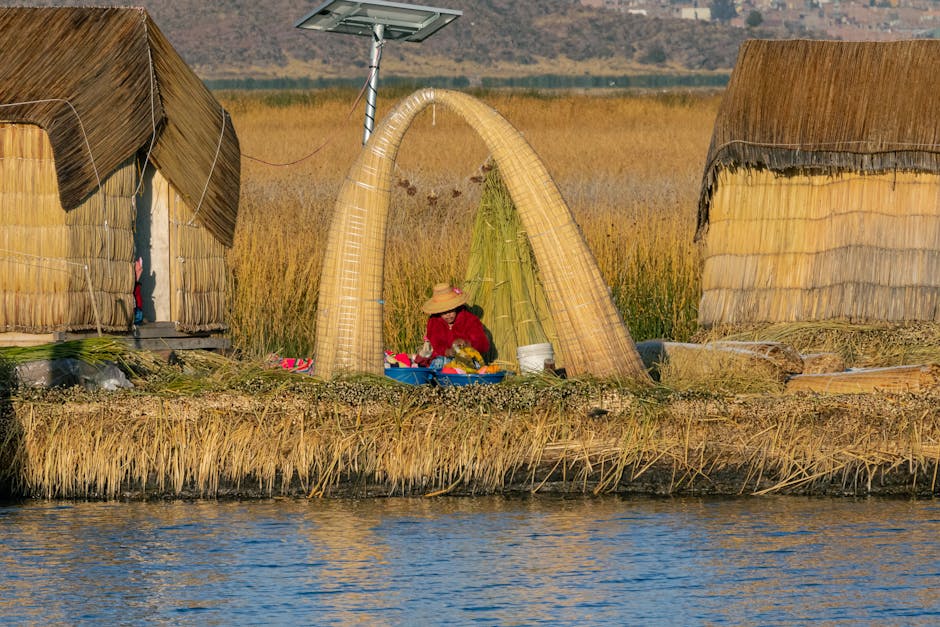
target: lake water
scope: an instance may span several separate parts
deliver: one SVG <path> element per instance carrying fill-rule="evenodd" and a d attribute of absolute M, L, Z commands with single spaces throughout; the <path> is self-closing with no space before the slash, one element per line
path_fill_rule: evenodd
<path fill-rule="evenodd" d="M 398 625 L 430 624 L 803 625 L 932 625 L 940 623 L 940 502 L 808 499 L 793 497 L 736 499 L 486 498 L 120 503 L 26 502 L 0 505 L 0 622 L 7 624 L 343 624 Z"/>

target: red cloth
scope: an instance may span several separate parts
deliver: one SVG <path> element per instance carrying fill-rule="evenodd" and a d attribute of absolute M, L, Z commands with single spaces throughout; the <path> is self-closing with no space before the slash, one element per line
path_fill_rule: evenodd
<path fill-rule="evenodd" d="M 430 316 L 427 325 L 426 336 L 432 345 L 433 353 L 432 358 L 444 355 L 456 339 L 466 340 L 472 347 L 482 354 L 487 353 L 491 347 L 480 319 L 464 308 L 460 308 L 457 313 L 453 326 L 449 328 L 446 322 L 441 318 L 440 314 Z"/>

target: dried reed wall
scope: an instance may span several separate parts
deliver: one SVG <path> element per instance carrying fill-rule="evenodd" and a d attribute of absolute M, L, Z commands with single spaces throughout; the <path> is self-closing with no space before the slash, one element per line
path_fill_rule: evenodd
<path fill-rule="evenodd" d="M 160 194 L 154 193 L 154 197 L 166 198 L 170 225 L 169 242 L 170 288 L 170 304 L 171 318 L 181 330 L 190 332 L 224 329 L 226 303 L 225 298 L 226 282 L 225 247 L 211 232 L 194 219 L 192 210 L 181 197 L 178 191 L 157 170 L 153 179 L 154 188 L 161 187 Z"/>
<path fill-rule="evenodd" d="M 704 327 L 724 323 L 780 322 L 837 319 L 885 321 L 940 320 L 940 176 L 902 172 L 881 173 L 777 174 L 761 168 L 719 169 L 710 207 L 705 247 L 699 320 Z"/>
<path fill-rule="evenodd" d="M 134 202 L 136 172 L 133 160 L 127 162 L 102 181 L 101 188 L 67 213 L 60 204 L 53 151 L 47 134 L 39 127 L 27 124 L 2 124 L 0 128 L 0 304 L 0 330 L 26 332 L 96 329 L 99 321 L 103 330 L 126 330 L 133 314 L 132 273 Z"/>

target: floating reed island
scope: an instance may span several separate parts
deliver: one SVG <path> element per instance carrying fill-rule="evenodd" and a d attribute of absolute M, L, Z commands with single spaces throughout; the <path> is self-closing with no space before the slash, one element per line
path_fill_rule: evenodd
<path fill-rule="evenodd" d="M 788 393 L 769 384 L 763 393 L 744 392 L 731 375 L 710 381 L 663 381 L 659 385 L 634 387 L 611 380 L 568 380 L 545 376 L 511 377 L 500 385 L 459 387 L 407 386 L 374 375 L 326 382 L 308 376 L 241 363 L 197 351 L 185 351 L 173 365 L 145 361 L 146 353 L 129 354 L 124 366 L 135 373 L 135 389 L 110 392 L 16 390 L 7 396 L 0 428 L 0 467 L 5 494 L 20 497 L 117 499 L 132 498 L 304 497 L 425 495 L 554 494 L 756 495 L 773 494 L 930 496 L 936 494 L 940 441 L 940 392 L 933 386 L 906 392 L 850 394 Z M 848 352 L 887 341 L 872 327 L 857 330 L 843 347 Z M 836 329 L 791 329 L 791 333 L 825 338 Z"/>

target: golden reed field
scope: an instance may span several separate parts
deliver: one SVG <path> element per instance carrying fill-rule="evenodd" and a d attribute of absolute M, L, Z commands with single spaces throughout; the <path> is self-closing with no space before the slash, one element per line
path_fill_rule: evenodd
<path fill-rule="evenodd" d="M 720 93 L 582 94 L 550 95 L 493 91 L 475 94 L 519 128 L 548 167 L 580 225 L 635 340 L 662 336 L 685 341 L 695 330 L 699 280 L 699 253 L 693 241 L 699 184 Z M 272 351 L 296 356 L 312 354 L 315 332 L 315 308 L 323 245 L 337 192 L 362 142 L 362 104 L 353 112 L 354 91 L 299 92 L 224 92 L 217 95 L 232 115 L 243 152 L 243 192 L 235 243 L 230 258 L 233 281 L 230 322 L 232 343 L 249 357 Z M 439 107 L 421 113 L 406 136 L 397 159 L 399 181 L 393 194 L 385 280 L 385 336 L 388 348 L 413 351 L 420 342 L 425 320 L 419 308 L 433 283 L 450 280 L 460 284 L 465 274 L 472 225 L 480 194 L 479 173 L 489 154 L 476 132 L 452 111 Z M 378 119 L 408 93 L 380 90 Z"/>

